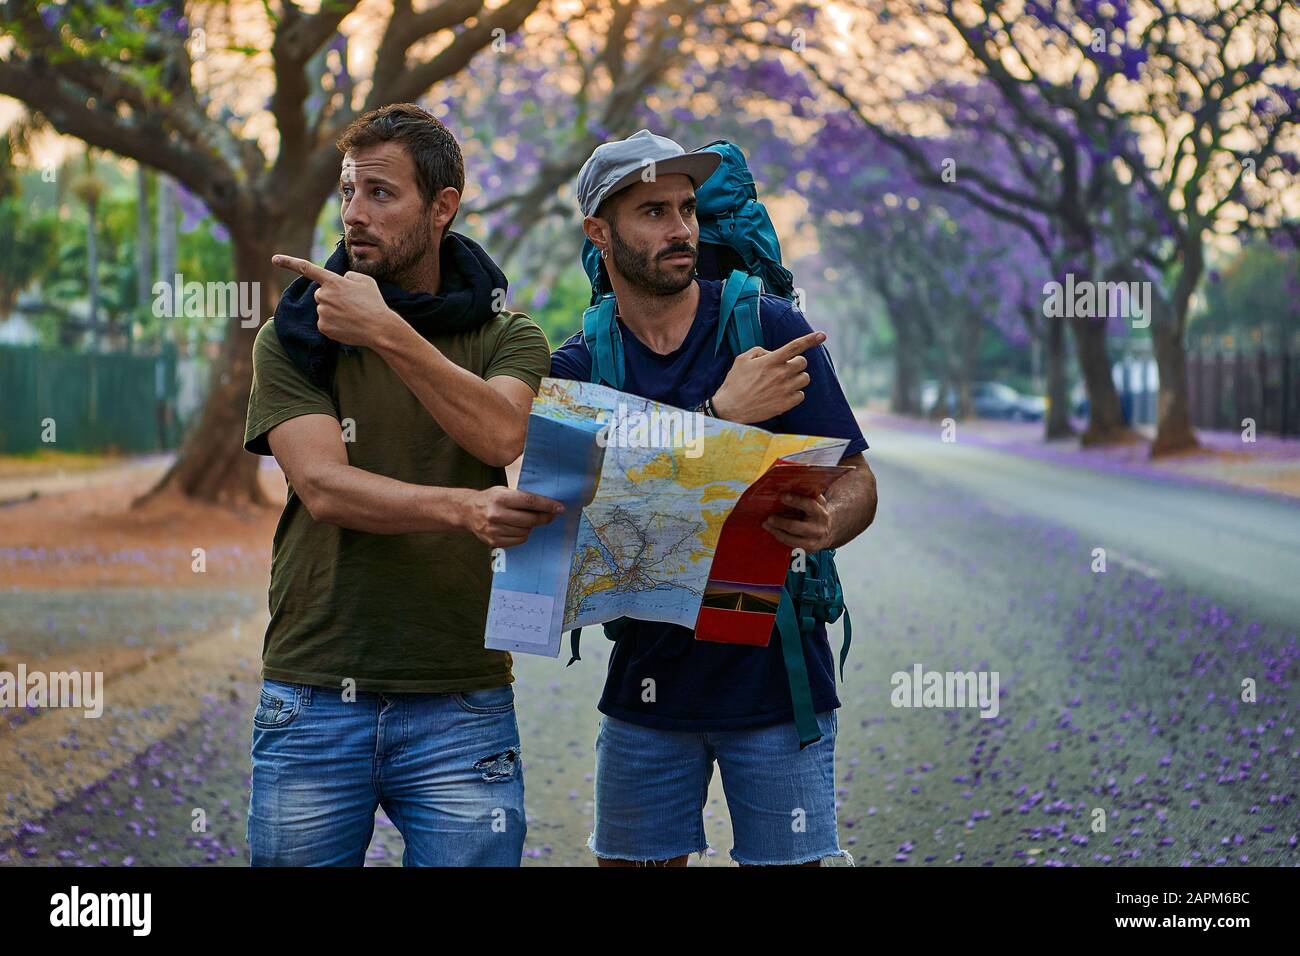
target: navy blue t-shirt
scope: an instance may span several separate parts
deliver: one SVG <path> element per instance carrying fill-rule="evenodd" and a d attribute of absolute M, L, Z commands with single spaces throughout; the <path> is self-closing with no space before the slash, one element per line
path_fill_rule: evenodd
<path fill-rule="evenodd" d="M 777 631 L 765 648 L 695 640 L 693 630 L 674 624 L 632 620 L 613 648 L 599 711 L 612 717 L 653 728 L 698 732 L 757 727 L 794 720 L 790 691 Z M 650 350 L 619 320 L 625 356 L 624 391 L 680 408 L 692 409 L 721 387 L 735 359 L 725 347 L 714 355 L 722 282 L 699 279 L 700 299 L 693 325 L 680 347 L 665 356 Z M 810 378 L 803 401 L 782 415 L 755 425 L 773 432 L 849 439 L 845 458 L 868 448 L 840 386 L 824 344 L 804 353 Z M 814 709 L 817 713 L 841 706 L 836 694 L 834 661 L 824 624 L 803 640 Z M 769 294 L 761 298 L 760 315 L 765 347 L 771 351 L 813 330 L 792 303 Z M 590 381 L 590 357 L 580 330 L 552 353 L 551 377 Z M 642 701 L 643 679 L 654 679 L 654 702 Z"/>

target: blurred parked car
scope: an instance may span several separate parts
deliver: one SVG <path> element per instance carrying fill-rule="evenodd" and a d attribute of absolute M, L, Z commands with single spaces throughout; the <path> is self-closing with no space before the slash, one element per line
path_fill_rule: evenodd
<path fill-rule="evenodd" d="M 1046 399 L 1041 396 L 1022 395 L 1010 386 L 996 382 L 976 382 L 971 385 L 972 408 L 977 417 L 1008 420 L 1041 421 L 1046 413 Z M 927 415 L 933 414 L 940 402 L 939 383 L 933 379 L 922 382 L 921 393 L 922 412 Z M 950 386 L 946 391 L 943 403 L 943 414 L 955 415 L 958 407 L 955 389 Z"/>
<path fill-rule="evenodd" d="M 972 385 L 971 392 L 973 410 L 978 417 L 986 418 L 1015 420 L 1020 416 L 1021 402 L 1019 393 L 1010 387 L 1001 383 L 991 382 L 977 382 Z"/>
<path fill-rule="evenodd" d="M 1048 404 L 1045 396 L 1025 395 L 1021 394 L 1020 399 L 1021 406 L 1020 413 L 1020 419 L 1028 421 L 1041 421 L 1045 418 Z"/>
<path fill-rule="evenodd" d="M 1079 418 L 1088 419 L 1089 415 L 1089 402 L 1086 390 L 1081 383 L 1076 383 L 1072 389 L 1070 395 L 1072 412 L 1074 416 Z"/>
<path fill-rule="evenodd" d="M 922 382 L 921 389 L 921 408 L 924 415 L 928 416 L 935 413 L 939 398 L 939 383 L 935 380 L 927 380 Z M 949 386 L 943 408 L 943 413 L 947 415 L 955 415 L 957 406 L 956 397 L 953 389 Z"/>
<path fill-rule="evenodd" d="M 1043 419 L 1046 413 L 1047 404 L 1046 397 L 1022 394 L 1009 386 L 995 382 L 977 382 L 972 387 L 972 402 L 976 414 L 980 417 L 1010 420 L 1039 421 Z"/>

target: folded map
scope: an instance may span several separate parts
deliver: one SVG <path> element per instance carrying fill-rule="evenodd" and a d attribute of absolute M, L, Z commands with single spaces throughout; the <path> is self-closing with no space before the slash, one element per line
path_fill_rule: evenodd
<path fill-rule="evenodd" d="M 783 467 L 837 465 L 848 443 L 846 439 L 783 435 L 669 406 L 597 384 L 547 377 L 534 400 L 518 488 L 565 501 L 566 513 L 532 532 L 524 543 L 503 551 L 496 562 L 486 630 L 487 648 L 557 656 L 563 631 L 625 617 L 695 627 L 724 524 L 747 489 L 780 460 Z"/>

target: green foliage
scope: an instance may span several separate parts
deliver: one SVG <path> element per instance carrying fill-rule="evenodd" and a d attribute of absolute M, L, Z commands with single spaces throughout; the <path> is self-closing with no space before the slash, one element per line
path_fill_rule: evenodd
<path fill-rule="evenodd" d="M 100 321 L 114 328 L 123 328 L 130 322 L 137 305 L 134 229 L 134 202 L 107 198 L 99 201 L 95 235 L 98 258 L 98 268 Z M 65 340 L 64 318 L 72 304 L 84 300 L 87 293 L 89 259 L 87 237 L 87 211 L 84 205 L 75 204 L 71 215 L 59 222 L 56 261 L 41 286 L 46 300 L 57 309 L 39 316 L 34 323 L 47 343 Z"/>
<path fill-rule="evenodd" d="M 14 161 L 14 149 L 9 137 L 0 137 L 0 317 L 8 315 L 12 310 L 19 295 L 54 266 L 56 259 L 56 244 L 57 218 L 53 211 L 42 207 L 34 197 L 26 195 Z"/>
<path fill-rule="evenodd" d="M 1300 274 L 1300 254 L 1275 249 L 1262 241 L 1244 247 L 1215 274 L 1208 276 L 1203 285 L 1203 307 L 1194 314 L 1189 323 L 1188 343 L 1194 344 L 1204 335 L 1218 336 L 1231 334 L 1238 340 L 1255 341 L 1255 330 L 1274 348 L 1282 335 L 1293 335 L 1300 330 L 1300 290 L 1296 287 Z"/>
<path fill-rule="evenodd" d="M 561 273 L 556 280 L 544 289 L 540 283 L 525 285 L 517 293 L 512 289 L 510 308 L 527 313 L 545 332 L 552 349 L 581 329 L 582 315 L 590 303 L 590 282 L 576 260 L 572 267 Z M 545 299 L 541 305 L 533 304 Z"/>
<path fill-rule="evenodd" d="M 111 62 L 116 71 L 142 91 L 147 98 L 164 104 L 171 99 L 176 82 L 177 67 L 173 53 L 167 46 L 185 42 L 188 37 L 188 25 L 184 17 L 178 17 L 174 5 L 157 1 L 125 4 L 92 0 L 67 0 L 62 4 L 20 5 L 26 8 L 3 17 L 5 31 L 27 48 L 40 50 L 43 57 L 52 64 L 87 62 Z"/>
<path fill-rule="evenodd" d="M 979 340 L 978 354 L 972 376 L 972 381 L 998 381 L 1008 385 L 1023 394 L 1035 394 L 1031 364 L 1031 355 L 1028 347 L 1009 343 L 1004 337 L 991 330 L 986 330 Z"/>
<path fill-rule="evenodd" d="M 29 316 L 45 345 L 72 344 L 82 334 L 72 318 L 74 308 L 85 302 L 88 286 L 87 207 L 69 186 L 75 175 L 95 180 L 98 194 L 96 230 L 100 321 L 123 334 L 133 328 L 132 340 L 148 346 L 171 336 L 180 339 L 220 338 L 224 323 L 203 318 L 154 316 L 152 296 L 141 302 L 138 281 L 138 199 L 134 177 L 114 160 L 99 160 L 83 174 L 79 159 L 58 170 L 58 187 L 42 182 L 39 172 L 29 171 L 10 177 L 11 193 L 0 198 L 0 316 L 9 313 L 17 296 L 39 281 L 45 311 Z M 226 281 L 232 274 L 230 242 L 211 233 L 212 220 L 205 220 L 190 233 L 177 236 L 178 270 L 189 279 Z"/>
<path fill-rule="evenodd" d="M 9 315 L 19 295 L 39 278 L 53 271 L 57 260 L 57 216 L 52 210 L 41 210 L 33 203 L 17 195 L 7 195 L 0 199 L 0 316 Z"/>
<path fill-rule="evenodd" d="M 216 282 L 227 282 L 234 279 L 233 248 L 228 239 L 214 235 L 215 217 L 205 217 L 191 232 L 181 232 L 177 238 L 177 267 L 185 281 Z M 166 326 L 171 328 L 177 341 L 183 340 L 193 343 L 204 341 L 219 341 L 224 337 L 226 319 L 222 316 L 193 316 L 155 317 L 149 312 L 150 333 L 162 338 Z M 262 310 L 268 314 L 275 304 L 262 302 Z"/>

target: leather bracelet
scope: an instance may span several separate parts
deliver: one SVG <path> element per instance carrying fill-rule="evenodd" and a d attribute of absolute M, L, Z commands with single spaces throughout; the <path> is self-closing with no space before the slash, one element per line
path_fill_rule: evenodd
<path fill-rule="evenodd" d="M 718 417 L 713 407 L 711 398 L 707 398 L 697 406 L 695 410 L 711 417 Z"/>

